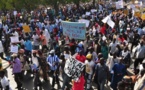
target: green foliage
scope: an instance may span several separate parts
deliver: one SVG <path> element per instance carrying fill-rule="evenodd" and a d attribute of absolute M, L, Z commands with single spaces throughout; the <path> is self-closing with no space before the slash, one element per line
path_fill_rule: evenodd
<path fill-rule="evenodd" d="M 67 4 L 68 3 L 73 3 L 77 5 L 81 4 L 79 3 L 81 2 L 85 2 L 90 0 L 0 0 L 0 10 L 8 10 L 17 9 L 18 10 L 22 9 L 31 10 L 36 8 L 40 5 L 49 6 L 47 5 L 54 7 L 55 9 L 59 9 L 58 8 L 60 4 L 63 5 Z"/>

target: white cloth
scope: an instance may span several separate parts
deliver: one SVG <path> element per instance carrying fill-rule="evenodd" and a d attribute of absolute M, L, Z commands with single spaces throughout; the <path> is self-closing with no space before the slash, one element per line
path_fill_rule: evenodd
<path fill-rule="evenodd" d="M 69 59 L 71 55 L 68 54 L 64 54 L 65 58 L 65 59 Z"/>
<path fill-rule="evenodd" d="M 1 41 L 0 42 L 0 53 L 3 52 L 4 52 L 3 45 Z"/>
<path fill-rule="evenodd" d="M 38 68 L 39 64 L 38 59 L 37 57 L 33 57 L 32 55 L 32 63 L 36 65 Z"/>
<path fill-rule="evenodd" d="M 2 79 L 1 77 L 1 84 L 4 90 L 5 90 L 7 86 L 9 86 L 9 90 L 12 90 L 9 84 L 9 81 L 7 77 L 5 75 Z"/>
<path fill-rule="evenodd" d="M 138 82 L 137 80 L 134 86 L 134 90 L 145 90 L 145 85 L 144 87 L 145 79 L 145 73 L 143 77 L 138 79 Z"/>
<path fill-rule="evenodd" d="M 50 36 L 50 35 L 47 29 L 46 28 L 43 32 L 45 37 L 46 37 L 46 41 L 49 42 Z"/>

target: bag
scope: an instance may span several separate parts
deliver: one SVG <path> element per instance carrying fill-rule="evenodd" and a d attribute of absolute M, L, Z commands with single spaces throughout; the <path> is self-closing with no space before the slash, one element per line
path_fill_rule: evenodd
<path fill-rule="evenodd" d="M 28 63 L 26 62 L 24 66 L 24 70 L 30 70 L 30 67 Z"/>
<path fill-rule="evenodd" d="M 39 72 L 40 76 L 43 76 L 43 73 L 42 69 L 39 69 Z"/>
<path fill-rule="evenodd" d="M 86 68 L 86 73 L 90 73 L 91 70 L 89 65 L 87 63 Z"/>

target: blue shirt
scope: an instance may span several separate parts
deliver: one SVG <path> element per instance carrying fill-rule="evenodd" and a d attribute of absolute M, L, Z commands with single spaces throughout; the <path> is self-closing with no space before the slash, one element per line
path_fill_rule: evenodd
<path fill-rule="evenodd" d="M 32 51 L 32 44 L 30 40 L 29 40 L 25 42 L 24 45 L 26 50 Z"/>
<path fill-rule="evenodd" d="M 56 69 L 57 71 L 59 60 L 59 59 L 57 55 L 51 56 L 50 54 L 47 58 L 47 62 L 49 65 L 51 70 L 55 71 Z M 53 65 L 54 64 L 56 65 Z"/>

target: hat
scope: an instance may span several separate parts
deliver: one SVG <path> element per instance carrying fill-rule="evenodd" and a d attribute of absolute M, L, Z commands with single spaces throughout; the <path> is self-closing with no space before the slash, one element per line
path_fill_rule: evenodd
<path fill-rule="evenodd" d="M 51 54 L 55 53 L 55 51 L 53 50 L 51 50 L 50 53 Z"/>
<path fill-rule="evenodd" d="M 87 54 L 86 58 L 89 59 L 93 58 L 92 57 L 92 54 Z"/>
<path fill-rule="evenodd" d="M 17 55 L 18 54 L 14 53 L 10 56 L 13 57 L 17 57 Z"/>

